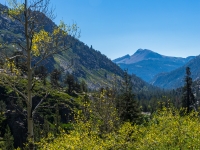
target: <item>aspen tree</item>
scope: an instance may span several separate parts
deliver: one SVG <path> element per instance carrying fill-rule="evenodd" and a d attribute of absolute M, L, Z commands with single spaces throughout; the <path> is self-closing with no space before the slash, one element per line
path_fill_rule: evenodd
<path fill-rule="evenodd" d="M 15 0 L 8 0 L 9 4 L 9 8 L 7 9 L 1 10 L 1 13 L 6 15 L 13 21 L 17 22 L 21 26 L 23 30 L 19 32 L 21 32 L 23 37 L 23 41 L 16 40 L 9 42 L 5 41 L 0 44 L 0 54 L 2 63 L 1 64 L 3 72 L 1 74 L 0 79 L 0 83 L 10 87 L 22 97 L 26 103 L 27 114 L 28 134 L 28 138 L 27 140 L 31 142 L 29 149 L 34 149 L 33 116 L 37 109 L 44 100 L 48 96 L 49 92 L 47 89 L 45 89 L 46 93 L 44 96 L 36 106 L 34 109 L 32 105 L 32 100 L 34 96 L 33 91 L 36 80 L 34 76 L 34 71 L 44 63 L 48 63 L 48 59 L 54 55 L 66 50 L 70 49 L 71 45 L 69 41 L 69 37 L 76 38 L 79 36 L 77 24 L 73 24 L 70 26 L 66 25 L 62 20 L 58 26 L 54 25 L 50 31 L 46 31 L 45 27 L 47 27 L 50 19 L 54 18 L 52 9 L 49 9 L 50 0 L 25 0 L 22 4 L 21 1 Z M 17 87 L 17 83 L 22 79 L 27 81 L 27 86 L 25 92 L 20 91 Z M 21 67 L 16 67 L 15 58 L 21 58 L 26 69 L 19 68 Z M 13 51 L 17 51 L 21 52 L 13 56 L 7 55 L 6 51 L 7 51 L 9 46 L 13 46 Z"/>

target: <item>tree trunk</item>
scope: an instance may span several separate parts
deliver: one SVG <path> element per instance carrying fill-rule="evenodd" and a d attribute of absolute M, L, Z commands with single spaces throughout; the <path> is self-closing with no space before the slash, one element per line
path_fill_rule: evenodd
<path fill-rule="evenodd" d="M 28 73 L 27 71 L 28 79 L 27 92 L 28 96 L 27 105 L 27 118 L 28 134 L 28 139 L 30 143 L 29 145 L 29 149 L 32 150 L 34 149 L 34 141 L 33 124 L 32 107 L 32 75 L 31 58 L 31 51 L 29 35 L 28 30 L 28 15 L 27 4 L 27 0 L 25 0 L 25 13 L 24 11 L 25 19 L 25 29 L 26 43 L 27 59 L 27 67 Z"/>

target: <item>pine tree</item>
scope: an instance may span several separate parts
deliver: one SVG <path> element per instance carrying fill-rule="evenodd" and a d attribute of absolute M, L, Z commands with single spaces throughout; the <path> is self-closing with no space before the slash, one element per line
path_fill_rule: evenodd
<path fill-rule="evenodd" d="M 195 100 L 194 95 L 192 91 L 192 83 L 193 83 L 192 81 L 190 69 L 188 66 L 186 69 L 185 84 L 183 88 L 183 94 L 182 103 L 182 107 L 187 109 L 187 113 L 188 113 L 196 107 L 194 107 L 195 103 Z"/>
<path fill-rule="evenodd" d="M 63 82 L 68 85 L 68 91 L 66 91 L 70 94 L 72 94 L 73 91 L 75 87 L 75 80 L 73 75 L 72 74 L 68 74 L 66 77 L 65 81 Z"/>
<path fill-rule="evenodd" d="M 61 71 L 57 70 L 59 69 L 54 69 L 50 76 L 50 79 L 52 87 L 56 88 L 60 86 L 59 82 L 61 75 Z"/>
<path fill-rule="evenodd" d="M 133 84 L 132 86 L 131 76 L 129 75 L 128 74 L 126 70 L 124 73 L 124 82 L 123 86 L 122 93 L 119 97 L 118 104 L 118 108 L 120 115 L 120 119 L 121 117 L 122 121 L 129 121 L 133 123 L 138 123 L 141 117 L 141 112 L 137 101 L 134 99 L 135 95 L 134 95 L 132 90 Z"/>
<path fill-rule="evenodd" d="M 81 92 L 87 92 L 88 90 L 88 88 L 86 83 L 83 79 L 80 84 Z"/>

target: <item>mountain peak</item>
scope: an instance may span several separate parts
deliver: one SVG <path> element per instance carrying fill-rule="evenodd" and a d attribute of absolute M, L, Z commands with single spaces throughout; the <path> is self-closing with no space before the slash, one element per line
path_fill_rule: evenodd
<path fill-rule="evenodd" d="M 126 62 L 126 64 L 130 64 L 138 62 L 143 60 L 152 59 L 157 59 L 162 58 L 162 55 L 159 54 L 148 49 L 138 49 Z"/>
<path fill-rule="evenodd" d="M 136 52 L 142 52 L 149 51 L 154 52 L 148 49 L 143 49 L 139 48 Z"/>
<path fill-rule="evenodd" d="M 161 55 L 157 53 L 152 51 L 153 50 L 145 49 L 140 49 L 142 48 L 139 49 L 132 55 L 131 56 L 127 54 L 127 55 L 124 56 L 113 60 L 113 62 L 118 63 L 130 64 L 138 62 L 143 60 L 150 59 L 155 59 L 162 58 L 162 55 Z"/>
<path fill-rule="evenodd" d="M 147 49 L 138 49 L 132 56 L 136 54 L 143 54 L 141 53 L 145 54 L 143 53 L 147 54 L 152 53 L 160 55 L 160 54 L 157 53 L 151 50 Z"/>

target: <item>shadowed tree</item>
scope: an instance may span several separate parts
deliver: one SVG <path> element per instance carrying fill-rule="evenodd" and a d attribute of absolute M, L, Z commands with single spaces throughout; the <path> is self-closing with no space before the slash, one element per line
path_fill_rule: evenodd
<path fill-rule="evenodd" d="M 52 87 L 56 88 L 60 87 L 59 81 L 61 77 L 61 71 L 57 70 L 59 69 L 54 69 L 50 76 L 50 80 Z"/>
<path fill-rule="evenodd" d="M 117 107 L 119 112 L 120 117 L 122 120 L 123 121 L 129 121 L 133 123 L 138 123 L 141 117 L 141 110 L 140 110 L 138 102 L 134 99 L 135 96 L 132 91 L 133 84 L 132 86 L 131 76 L 129 75 L 128 74 L 126 70 L 124 73 L 124 81 L 122 87 L 122 91 L 118 98 L 118 103 Z"/>
<path fill-rule="evenodd" d="M 0 101 L 0 115 L 2 115 L 4 114 L 2 113 L 6 111 L 6 105 L 1 99 Z"/>
<path fill-rule="evenodd" d="M 42 80 L 44 85 L 46 85 L 46 78 L 48 75 L 48 70 L 44 67 L 46 66 L 41 66 L 37 67 L 34 71 L 35 78 L 36 77 L 37 77 L 41 80 Z"/>
<path fill-rule="evenodd" d="M 9 127 L 8 125 L 5 130 L 4 139 L 3 137 L 4 141 L 4 145 L 3 143 L 2 148 L 0 145 L 0 149 L 5 150 L 14 150 L 14 145 L 13 147 L 14 141 L 14 140 Z"/>
<path fill-rule="evenodd" d="M 81 92 L 87 92 L 88 90 L 88 88 L 86 83 L 83 79 L 80 84 Z"/>
<path fill-rule="evenodd" d="M 193 83 L 192 81 L 190 69 L 189 67 L 186 67 L 186 73 L 185 80 L 185 84 L 183 88 L 183 92 L 182 103 L 182 107 L 187 109 L 187 113 L 188 113 L 192 110 L 195 109 L 195 100 L 194 95 L 192 91 L 192 83 Z"/>
<path fill-rule="evenodd" d="M 67 91 L 69 94 L 73 94 L 72 93 L 75 88 L 75 80 L 73 75 L 72 74 L 68 74 L 66 77 L 65 81 L 64 81 L 66 85 L 67 83 L 68 89 Z"/>

